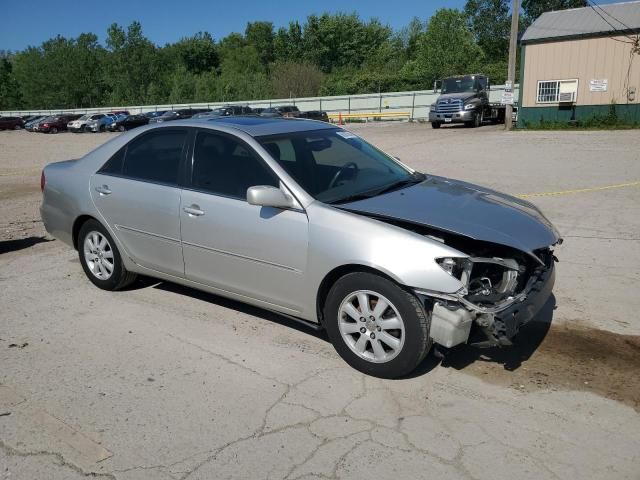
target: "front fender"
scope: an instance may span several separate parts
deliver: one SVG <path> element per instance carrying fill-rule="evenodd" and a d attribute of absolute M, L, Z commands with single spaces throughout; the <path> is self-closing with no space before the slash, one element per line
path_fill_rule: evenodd
<path fill-rule="evenodd" d="M 368 217 L 337 209 L 314 201 L 307 210 L 310 222 L 309 239 L 309 261 L 308 268 L 310 284 L 308 290 L 315 295 L 325 277 L 332 271 L 344 265 L 362 265 L 380 271 L 402 285 L 417 288 L 446 293 L 455 293 L 463 287 L 461 282 L 441 269 L 434 259 L 441 257 L 466 257 L 468 256 L 437 241 L 386 223 Z"/>

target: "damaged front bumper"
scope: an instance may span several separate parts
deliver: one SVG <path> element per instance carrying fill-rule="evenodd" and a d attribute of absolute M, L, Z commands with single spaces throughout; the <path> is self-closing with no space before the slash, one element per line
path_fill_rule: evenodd
<path fill-rule="evenodd" d="M 552 261 L 549 266 L 539 274 L 531 277 L 522 292 L 499 303 L 488 307 L 476 305 L 465 298 L 465 292 L 449 294 L 418 289 L 414 291 L 422 301 L 433 304 L 430 334 L 434 342 L 445 347 L 451 347 L 463 343 L 470 343 L 477 346 L 486 347 L 512 344 L 510 340 L 516 335 L 522 326 L 535 317 L 546 303 L 551 295 L 555 280 L 555 267 Z M 481 336 L 480 341 L 468 342 L 473 326 Z"/>

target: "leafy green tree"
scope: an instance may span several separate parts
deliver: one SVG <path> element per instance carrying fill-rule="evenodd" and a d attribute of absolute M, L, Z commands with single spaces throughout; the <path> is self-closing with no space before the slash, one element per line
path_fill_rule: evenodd
<path fill-rule="evenodd" d="M 291 62 L 298 62 L 302 60 L 303 56 L 303 45 L 302 28 L 298 21 L 290 22 L 288 28 L 280 27 L 274 37 L 273 45 L 274 49 L 274 57 L 276 61 Z"/>
<path fill-rule="evenodd" d="M 464 10 L 469 26 L 475 37 L 477 43 L 482 49 L 486 56 L 497 61 L 508 57 L 511 17 L 508 0 L 467 0 Z"/>
<path fill-rule="evenodd" d="M 254 47 L 258 53 L 261 63 L 265 66 L 274 61 L 274 36 L 273 25 L 271 22 L 261 21 L 256 22 L 249 22 L 246 27 L 245 32 L 245 37 L 248 44 Z"/>
<path fill-rule="evenodd" d="M 280 62 L 273 64 L 271 70 L 272 93 L 278 98 L 297 97 L 306 97 L 318 95 L 321 87 L 324 75 L 317 66 L 307 63 Z"/>
<path fill-rule="evenodd" d="M 126 33 L 119 25 L 114 23 L 109 28 L 106 42 L 109 52 L 105 74 L 105 82 L 110 90 L 109 99 L 110 104 L 137 104 L 144 103 L 149 97 L 149 88 L 160 72 L 159 56 L 157 47 L 143 35 L 141 24 L 138 22 L 134 22 L 128 26 Z"/>
<path fill-rule="evenodd" d="M 584 7 L 588 6 L 588 0 L 522 0 L 522 9 L 524 14 L 523 19 L 523 27 L 527 27 L 543 13 L 547 11 L 563 10 L 564 9 Z"/>
<path fill-rule="evenodd" d="M 327 13 L 320 16 L 312 15 L 308 17 L 303 29 L 303 36 L 302 40 L 305 60 L 315 64 L 324 72 L 329 72 L 335 68 L 361 66 L 370 52 L 376 49 L 391 36 L 391 29 L 387 26 L 381 24 L 377 19 L 373 19 L 366 23 L 362 22 L 356 13 L 350 14 L 339 13 L 331 15 Z"/>
<path fill-rule="evenodd" d="M 271 85 L 264 66 L 261 61 L 259 55 L 254 46 L 241 42 L 237 37 L 225 43 L 225 48 L 221 49 L 222 55 L 221 72 L 219 80 L 218 95 L 222 96 L 218 100 L 226 101 L 257 98 L 267 98 L 271 91 Z"/>
<path fill-rule="evenodd" d="M 198 102 L 209 103 L 233 100 L 296 96 L 361 93 L 431 88 L 434 80 L 447 75 L 480 71 L 488 74 L 494 83 L 501 83 L 506 75 L 506 43 L 509 20 L 508 0 L 467 0 L 464 11 L 441 8 L 426 22 L 416 17 L 398 32 L 376 19 L 364 21 L 354 13 L 310 15 L 304 22 L 293 21 L 275 31 L 271 22 L 248 22 L 244 33 L 232 33 L 216 42 L 208 32 L 200 32 L 159 48 L 143 35 L 141 24 L 136 21 L 126 28 L 114 24 L 109 27 L 105 44 L 101 45 L 94 33 L 84 33 L 75 38 L 55 37 L 11 55 L 0 50 L 0 108 L 13 109 L 17 107 L 55 109 L 82 107 Z M 583 5 L 585 0 L 524 0 L 523 7 L 528 22 L 544 10 Z"/>
<path fill-rule="evenodd" d="M 418 17 L 414 17 L 407 26 L 403 27 L 398 33 L 397 37 L 402 44 L 404 51 L 407 60 L 414 60 L 416 56 L 418 48 L 418 41 L 424 32 L 426 27 L 426 23 L 421 21 Z"/>
<path fill-rule="evenodd" d="M 440 9 L 430 18 L 425 33 L 420 37 L 416 61 L 407 63 L 402 74 L 417 87 L 430 88 L 434 81 L 442 77 L 473 72 L 483 63 L 484 55 L 468 25 L 466 17 L 462 12 L 452 9 Z"/>
<path fill-rule="evenodd" d="M 167 45 L 164 49 L 164 53 L 186 69 L 190 73 L 198 74 L 217 69 L 220 64 L 217 45 L 210 33 L 206 32 L 200 32 L 190 37 L 185 37 L 175 43 Z"/>
<path fill-rule="evenodd" d="M 13 73 L 13 68 L 10 56 L 3 52 L 0 55 L 0 109 L 16 109 L 22 107 L 22 100 L 18 83 L 17 82 Z"/>

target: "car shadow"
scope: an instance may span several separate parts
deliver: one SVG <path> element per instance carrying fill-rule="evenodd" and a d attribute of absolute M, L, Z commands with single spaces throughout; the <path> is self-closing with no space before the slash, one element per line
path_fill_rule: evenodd
<path fill-rule="evenodd" d="M 479 348 L 464 344 L 452 348 L 441 354 L 434 348 L 430 352 L 416 369 L 408 375 L 398 378 L 398 380 L 415 378 L 427 374 L 439 366 L 461 370 L 478 361 L 502 364 L 504 369 L 510 371 L 516 370 L 531 357 L 544 340 L 551 326 L 556 303 L 555 298 L 552 294 L 537 316 L 521 328 L 520 332 L 514 337 L 512 346 L 504 347 Z M 326 331 L 315 329 L 281 314 L 189 287 L 140 275 L 135 283 L 124 290 L 135 290 L 147 288 L 153 288 L 182 295 L 263 319 L 305 333 L 330 343 Z"/>
<path fill-rule="evenodd" d="M 0 241 L 0 254 L 2 254 L 29 248 L 37 244 L 42 243 L 46 243 L 54 241 L 53 239 L 49 239 L 44 237 L 36 237 L 32 236 L 21 239 L 9 240 L 4 241 Z"/>
<path fill-rule="evenodd" d="M 330 342 L 324 330 L 317 330 L 312 327 L 281 314 L 206 292 L 174 283 L 159 280 L 143 276 L 139 276 L 135 283 L 128 288 L 133 290 L 151 287 L 153 288 L 186 296 L 215 305 L 237 311 L 242 313 L 260 318 L 310 335 L 328 342 Z"/>
<path fill-rule="evenodd" d="M 551 296 L 535 318 L 522 327 L 517 335 L 512 340 L 514 345 L 506 347 L 479 348 L 464 344 L 452 348 L 441 355 L 436 354 L 435 350 L 432 350 L 422 363 L 408 376 L 403 378 L 414 378 L 428 373 L 438 366 L 459 370 L 463 370 L 474 362 L 488 362 L 501 364 L 505 370 L 510 371 L 516 370 L 533 355 L 544 340 L 551 326 L 556 305 L 555 295 Z"/>
<path fill-rule="evenodd" d="M 519 332 L 513 340 L 513 345 L 509 347 L 495 347 L 483 349 L 471 347 L 466 345 L 461 345 L 451 350 L 444 358 L 441 364 L 443 367 L 461 370 L 472 363 L 478 361 L 497 363 L 502 364 L 505 370 L 512 371 L 516 370 L 531 357 L 544 340 L 552 324 L 553 314 L 556 307 L 555 297 L 552 295 L 535 318 L 521 328 Z"/>

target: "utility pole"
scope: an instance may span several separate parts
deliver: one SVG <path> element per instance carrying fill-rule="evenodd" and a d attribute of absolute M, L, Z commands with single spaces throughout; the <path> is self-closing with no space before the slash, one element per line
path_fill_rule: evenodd
<path fill-rule="evenodd" d="M 507 88 L 510 88 L 513 97 L 513 87 L 515 83 L 515 79 L 517 44 L 519 22 L 520 0 L 513 0 L 512 11 L 512 16 L 509 51 Z M 511 130 L 513 125 L 512 117 L 513 111 L 513 103 L 507 103 L 505 117 L 505 130 Z"/>

